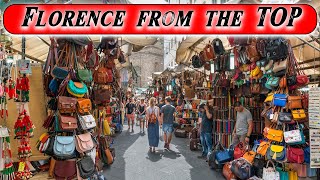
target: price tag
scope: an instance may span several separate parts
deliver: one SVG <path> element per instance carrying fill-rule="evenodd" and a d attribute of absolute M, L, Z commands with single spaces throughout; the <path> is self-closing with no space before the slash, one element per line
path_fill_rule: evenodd
<path fill-rule="evenodd" d="M 273 119 L 274 115 L 275 114 L 270 114 L 270 119 Z"/>
<path fill-rule="evenodd" d="M 25 164 L 26 166 L 25 162 L 19 162 L 18 172 L 23 172 L 25 168 Z"/>
<path fill-rule="evenodd" d="M 219 46 L 219 41 L 216 41 L 216 46 Z"/>

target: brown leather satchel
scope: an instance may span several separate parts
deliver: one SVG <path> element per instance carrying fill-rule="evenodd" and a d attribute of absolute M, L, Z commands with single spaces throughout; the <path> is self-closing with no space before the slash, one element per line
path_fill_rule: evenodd
<path fill-rule="evenodd" d="M 100 104 L 108 102 L 110 102 L 111 92 L 109 90 L 105 89 L 99 89 L 95 91 L 94 92 L 94 103 L 96 104 Z"/>
<path fill-rule="evenodd" d="M 72 113 L 76 112 L 76 109 L 77 99 L 75 98 L 63 96 L 59 96 L 58 99 L 58 108 L 61 114 L 62 113 Z"/>
<path fill-rule="evenodd" d="M 105 153 L 107 157 L 108 165 L 111 165 L 113 163 L 113 159 L 114 159 L 111 152 L 109 148 L 106 148 L 105 151 Z"/>
<path fill-rule="evenodd" d="M 282 77 L 279 82 L 279 87 L 282 88 L 286 88 L 287 86 L 287 78 L 286 77 Z"/>
<path fill-rule="evenodd" d="M 260 55 L 257 49 L 257 40 L 256 38 L 252 38 L 251 40 L 250 38 L 250 43 L 246 48 L 247 55 L 249 59 L 251 62 L 255 62 L 259 60 L 261 56 Z"/>
<path fill-rule="evenodd" d="M 215 55 L 213 47 L 211 44 L 207 44 L 204 49 L 203 52 L 204 50 L 205 60 L 208 61 L 209 61 L 215 58 Z"/>
<path fill-rule="evenodd" d="M 184 87 L 185 91 L 185 96 L 186 98 L 190 98 L 190 99 L 195 97 L 195 93 L 194 89 L 188 86 L 186 86 Z"/>
<path fill-rule="evenodd" d="M 113 81 L 112 70 L 104 67 L 99 67 L 94 73 L 94 82 L 98 84 L 104 84 L 109 83 Z"/>
<path fill-rule="evenodd" d="M 301 109 L 302 107 L 302 100 L 301 96 L 288 96 L 288 108 L 291 109 Z"/>
<path fill-rule="evenodd" d="M 232 163 L 228 162 L 224 164 L 223 169 L 223 174 L 226 179 L 229 180 L 237 179 L 237 177 L 232 173 L 231 168 L 231 164 Z"/>
<path fill-rule="evenodd" d="M 89 113 L 90 112 L 92 108 L 92 104 L 90 99 L 78 99 L 78 100 L 77 104 L 78 112 L 82 114 L 86 113 Z"/>
<path fill-rule="evenodd" d="M 54 178 L 54 173 L 56 160 L 53 158 L 50 159 L 49 175 L 50 178 Z"/>
<path fill-rule="evenodd" d="M 77 119 L 75 117 L 71 116 L 59 115 L 59 118 L 61 130 L 74 130 L 78 128 L 77 121 Z"/>
<path fill-rule="evenodd" d="M 254 83 L 256 84 L 251 84 L 251 88 L 250 86 L 251 90 L 251 93 L 254 94 L 259 94 L 260 93 L 261 87 L 259 83 Z"/>
<path fill-rule="evenodd" d="M 70 180 L 76 177 L 77 173 L 76 168 L 76 161 L 73 159 L 69 159 L 71 160 L 65 160 L 63 161 L 57 160 L 55 164 L 54 175 L 55 173 L 55 179 L 61 179 L 59 180 L 65 179 Z"/>

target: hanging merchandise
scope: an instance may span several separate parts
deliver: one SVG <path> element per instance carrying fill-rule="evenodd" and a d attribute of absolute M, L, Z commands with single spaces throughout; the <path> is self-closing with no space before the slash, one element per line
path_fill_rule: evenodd
<path fill-rule="evenodd" d="M 17 102 L 29 102 L 29 92 L 30 88 L 29 79 L 26 74 L 20 74 L 20 76 L 21 77 L 17 78 L 16 83 L 17 83 L 16 87 L 16 91 L 17 97 L 15 100 Z"/>

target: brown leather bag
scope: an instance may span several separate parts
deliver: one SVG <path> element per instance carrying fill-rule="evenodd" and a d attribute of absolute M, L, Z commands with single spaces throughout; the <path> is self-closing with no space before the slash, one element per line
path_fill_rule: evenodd
<path fill-rule="evenodd" d="M 259 83 L 254 83 L 256 84 L 251 84 L 250 89 L 251 87 L 251 93 L 254 94 L 259 94 L 261 89 L 261 87 Z"/>
<path fill-rule="evenodd" d="M 55 164 L 54 175 L 55 175 L 55 179 L 60 179 L 60 180 L 64 179 L 71 180 L 76 177 L 77 173 L 76 168 L 76 160 L 72 159 L 68 160 L 64 160 L 64 161 L 57 160 Z"/>
<path fill-rule="evenodd" d="M 107 157 L 108 165 L 111 165 L 113 162 L 113 156 L 109 148 L 106 148 L 105 151 L 105 153 Z"/>
<path fill-rule="evenodd" d="M 78 128 L 77 121 L 77 119 L 75 117 L 71 116 L 59 115 L 60 126 L 61 130 L 74 130 Z"/>
<path fill-rule="evenodd" d="M 223 169 L 223 174 L 226 179 L 226 180 L 230 180 L 237 179 L 237 177 L 232 173 L 231 168 L 231 162 L 228 162 L 224 164 Z"/>
<path fill-rule="evenodd" d="M 94 82 L 98 84 L 104 84 L 111 83 L 113 80 L 112 70 L 108 68 L 104 67 L 99 67 L 94 73 Z"/>
<path fill-rule="evenodd" d="M 56 160 L 53 158 L 51 158 L 50 161 L 49 174 L 49 178 L 54 178 L 54 173 Z"/>
<path fill-rule="evenodd" d="M 61 114 L 62 113 L 72 113 L 76 112 L 76 109 L 77 99 L 75 98 L 63 96 L 59 96 L 58 99 L 58 108 Z"/>
<path fill-rule="evenodd" d="M 194 89 L 188 86 L 184 86 L 185 92 L 185 96 L 186 98 L 190 98 L 190 99 L 195 97 L 195 93 Z"/>
<path fill-rule="evenodd" d="M 255 38 L 251 38 L 250 41 L 250 43 L 246 48 L 247 55 L 249 59 L 251 62 L 255 62 L 259 60 L 261 57 L 257 49 L 257 39 Z"/>
<path fill-rule="evenodd" d="M 99 89 L 95 91 L 94 92 L 94 103 L 96 104 L 100 104 L 108 102 L 110 102 L 111 92 L 109 90 L 105 89 Z"/>
<path fill-rule="evenodd" d="M 86 113 L 89 113 L 90 112 L 92 108 L 92 104 L 90 99 L 78 99 L 78 100 L 77 104 L 78 112 L 82 114 Z"/>
<path fill-rule="evenodd" d="M 286 77 L 282 77 L 279 82 L 279 87 L 282 88 L 286 88 L 287 86 L 287 78 Z"/>
<path fill-rule="evenodd" d="M 301 109 L 302 107 L 302 100 L 301 96 L 288 96 L 288 108 L 291 109 Z"/>
<path fill-rule="evenodd" d="M 213 47 L 211 44 L 207 44 L 204 49 L 203 52 L 204 50 L 205 60 L 208 61 L 209 61 L 215 58 L 215 55 Z"/>

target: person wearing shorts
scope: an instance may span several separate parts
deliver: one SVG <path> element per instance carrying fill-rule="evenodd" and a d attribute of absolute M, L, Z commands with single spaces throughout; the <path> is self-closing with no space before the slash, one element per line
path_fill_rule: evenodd
<path fill-rule="evenodd" d="M 164 134 L 164 139 L 165 143 L 164 148 L 168 149 L 169 151 L 170 147 L 170 144 L 172 139 L 172 135 L 174 130 L 173 126 L 174 118 L 174 113 L 176 112 L 175 107 L 171 105 L 171 97 L 166 97 L 165 100 L 165 104 L 161 109 L 161 122 Z"/>
<path fill-rule="evenodd" d="M 130 98 L 130 102 L 128 103 L 127 103 L 126 107 L 126 111 L 128 123 L 128 130 L 130 130 L 130 122 L 131 124 L 131 130 L 133 133 L 133 128 L 135 116 L 135 109 L 136 107 L 134 103 L 132 98 Z"/>
<path fill-rule="evenodd" d="M 144 99 L 141 99 L 139 104 L 138 107 L 138 118 L 140 122 L 140 133 L 144 133 L 145 121 L 146 105 L 144 101 Z"/>

